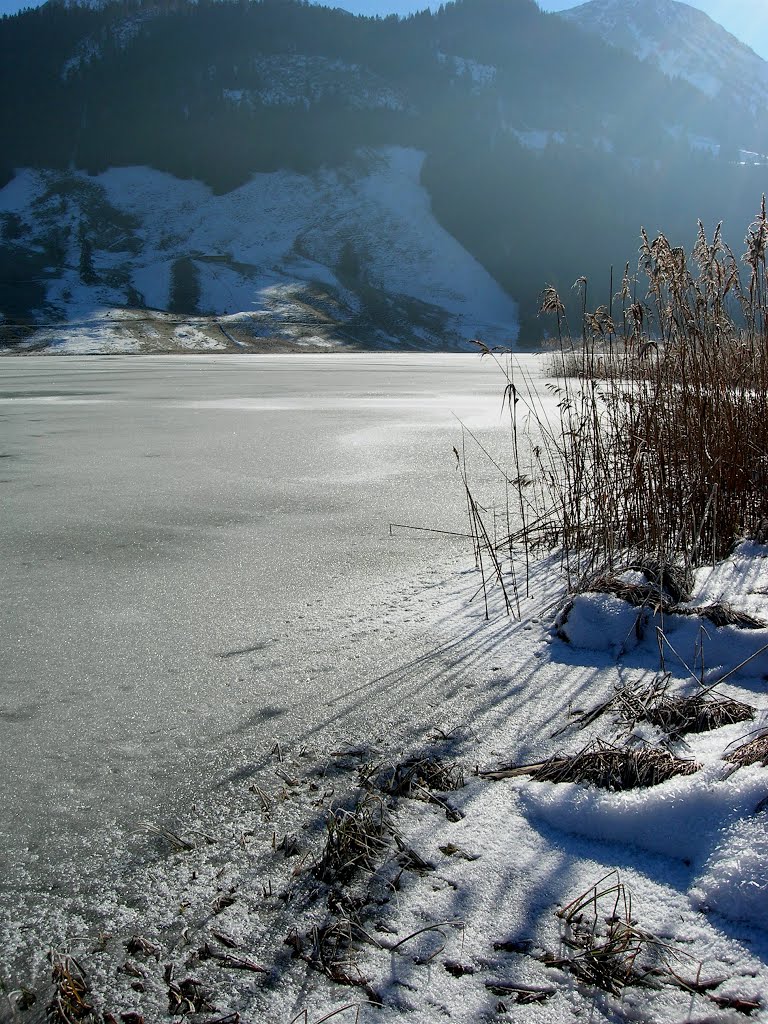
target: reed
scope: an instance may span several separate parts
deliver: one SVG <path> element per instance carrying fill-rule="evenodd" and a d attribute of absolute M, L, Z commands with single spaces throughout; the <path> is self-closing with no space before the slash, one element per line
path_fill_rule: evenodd
<path fill-rule="evenodd" d="M 552 357 L 559 422 L 552 424 L 528 405 L 527 415 L 535 417 L 538 439 L 529 464 L 523 466 L 516 455 L 520 503 L 525 512 L 526 542 L 560 545 L 569 552 L 569 574 L 577 577 L 616 566 L 630 551 L 687 569 L 725 556 L 738 538 L 765 536 L 768 513 L 768 217 L 764 198 L 759 215 L 748 230 L 742 268 L 717 228 L 710 241 L 701 225 L 690 257 L 662 234 L 652 240 L 642 231 L 639 272 L 645 288 L 626 269 L 611 312 L 605 307 L 583 312 L 583 329 L 577 341 L 568 332 L 561 299 L 551 287 L 545 290 L 542 311 L 556 318 L 556 335 Z M 513 381 L 507 386 L 510 410 L 517 411 L 520 386 Z"/>

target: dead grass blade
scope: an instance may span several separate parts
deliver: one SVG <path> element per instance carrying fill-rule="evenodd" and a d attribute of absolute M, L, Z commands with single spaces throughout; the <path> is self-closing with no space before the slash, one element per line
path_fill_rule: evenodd
<path fill-rule="evenodd" d="M 521 1005 L 545 1002 L 557 993 L 557 989 L 552 986 L 539 986 L 499 981 L 486 981 L 485 986 L 496 995 L 503 997 L 514 997 L 514 1002 Z"/>
<path fill-rule="evenodd" d="M 137 823 L 138 829 L 150 834 L 155 835 L 165 840 L 177 851 L 191 851 L 195 849 L 194 844 L 178 835 L 169 828 L 147 821 Z"/>

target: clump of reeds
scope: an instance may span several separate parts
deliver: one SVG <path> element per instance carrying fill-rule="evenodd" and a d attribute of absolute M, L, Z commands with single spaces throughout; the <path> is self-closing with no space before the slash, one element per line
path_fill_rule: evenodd
<path fill-rule="evenodd" d="M 584 981 L 619 996 L 624 988 L 631 985 L 655 987 L 664 981 L 695 990 L 700 988 L 697 982 L 700 965 L 651 933 L 640 928 L 633 917 L 631 893 L 620 880 L 618 873 L 612 872 L 559 911 L 558 916 L 562 923 L 561 941 L 566 954 L 560 958 L 548 960 L 550 966 L 565 967 Z M 678 976 L 678 963 L 687 962 L 696 970 L 696 978 L 691 985 Z"/>
<path fill-rule="evenodd" d="M 754 735 L 747 741 L 725 755 L 724 760 L 733 764 L 737 767 L 744 767 L 754 764 L 761 764 L 768 767 L 768 728 Z"/>
<path fill-rule="evenodd" d="M 589 744 L 578 753 L 571 755 L 558 755 L 536 764 L 514 766 L 481 772 L 482 776 L 491 779 L 511 778 L 526 775 L 534 780 L 556 783 L 582 783 L 615 792 L 655 786 L 676 776 L 693 774 L 702 767 L 697 761 L 678 758 L 666 750 L 648 746 L 642 748 L 618 747 L 598 740 Z"/>
<path fill-rule="evenodd" d="M 626 569 L 640 571 L 650 583 L 657 588 L 664 597 L 674 604 L 690 600 L 694 584 L 694 575 L 690 566 L 677 562 L 645 556 L 628 564 Z"/>
<path fill-rule="evenodd" d="M 457 821 L 464 816 L 438 794 L 454 791 L 464 787 L 464 774 L 461 766 L 431 755 L 412 757 L 398 763 L 372 764 L 361 770 L 361 780 L 364 785 L 371 786 L 390 797 L 417 799 L 440 806 L 445 812 L 448 820 Z"/>
<path fill-rule="evenodd" d="M 674 739 L 693 733 L 704 733 L 730 724 L 754 720 L 757 710 L 750 705 L 719 694 L 710 686 L 692 694 L 673 693 L 671 689 L 672 676 L 665 672 L 648 685 L 628 685 L 614 692 L 610 697 L 591 709 L 577 714 L 574 724 L 579 728 L 584 728 L 606 713 L 612 712 L 620 723 L 630 732 L 640 723 L 648 723 L 659 729 L 667 738 Z M 554 735 L 558 735 L 566 730 L 567 726 L 558 730 Z"/>
<path fill-rule="evenodd" d="M 719 225 L 710 241 L 701 226 L 690 258 L 662 234 L 652 240 L 643 231 L 639 270 L 646 280 L 641 296 L 627 266 L 620 290 L 608 306 L 589 314 L 584 304 L 582 337 L 575 343 L 568 334 L 564 305 L 554 289 L 546 290 L 542 310 L 555 316 L 558 350 L 555 362 L 559 380 L 550 387 L 558 401 L 558 422 L 550 423 L 531 398 L 518 410 L 521 388 L 514 382 L 508 394 L 511 410 L 534 418 L 538 436 L 529 465 L 517 460 L 517 478 L 526 482 L 519 494 L 529 541 L 542 540 L 570 551 L 569 573 L 574 580 L 599 567 L 614 567 L 630 551 L 681 562 L 688 568 L 726 555 L 737 538 L 758 533 L 768 514 L 768 217 L 764 202 L 746 237 L 746 283 L 742 282 L 738 260 L 723 241 Z"/>
<path fill-rule="evenodd" d="M 464 785 L 464 773 L 459 765 L 447 762 L 437 756 L 415 756 L 400 762 L 381 765 L 373 765 L 366 769 L 364 776 L 365 781 L 374 785 L 383 792 L 393 796 L 397 796 L 429 798 L 433 792 L 446 792 L 458 790 Z"/>
<path fill-rule="evenodd" d="M 384 801 L 367 793 L 352 810 L 339 808 L 329 814 L 326 823 L 326 839 L 323 851 L 314 869 L 315 875 L 324 882 L 346 881 L 359 869 L 372 870 L 380 858 L 389 848 L 395 831 L 388 817 Z"/>
<path fill-rule="evenodd" d="M 643 687 L 621 690 L 616 696 L 620 717 L 631 730 L 639 722 L 646 722 L 660 729 L 663 733 L 671 738 L 710 731 L 723 726 L 755 719 L 756 709 L 742 702 L 722 696 L 712 696 L 710 691 L 686 695 L 669 693 L 670 676 L 665 676 L 662 681 Z"/>

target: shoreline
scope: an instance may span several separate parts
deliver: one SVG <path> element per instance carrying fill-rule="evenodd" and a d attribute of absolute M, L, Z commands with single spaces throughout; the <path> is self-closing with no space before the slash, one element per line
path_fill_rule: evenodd
<path fill-rule="evenodd" d="M 488 781 L 475 772 L 502 760 L 529 761 L 606 734 L 607 720 L 581 731 L 568 716 L 568 696 L 588 705 L 629 674 L 654 674 L 643 652 L 617 661 L 614 654 L 566 644 L 555 636 L 550 615 L 556 558 L 544 557 L 533 567 L 536 592 L 518 622 L 506 617 L 498 593 L 493 593 L 490 621 L 469 600 L 478 583 L 475 571 L 455 570 L 443 579 L 444 601 L 430 623 L 436 640 L 459 657 L 455 681 L 467 693 L 458 719 L 443 709 L 422 741 L 403 747 L 352 741 L 323 750 L 275 745 L 258 770 L 231 783 L 220 796 L 176 822 L 149 823 L 133 840 L 120 893 L 91 892 L 103 917 L 58 954 L 73 956 L 89 981 L 89 999 L 99 1015 L 139 1014 L 147 1021 L 162 1021 L 175 988 L 209 1019 L 292 1021 L 297 1013 L 316 1023 L 329 1013 L 393 1023 L 405 1012 L 416 1021 L 493 1019 L 497 1013 L 543 1020 L 683 1019 L 692 998 L 699 1013 L 724 1024 L 749 1006 L 749 1020 L 768 1020 L 762 997 L 768 977 L 768 931 L 707 909 L 717 890 L 716 864 L 729 864 L 728 850 L 718 852 L 717 837 L 729 822 L 743 834 L 765 785 L 765 769 L 756 767 L 723 777 L 720 754 L 754 726 L 729 726 L 696 739 L 696 753 L 707 760 L 701 772 L 628 794 L 525 780 Z M 557 911 L 607 878 L 608 904 L 615 884 L 632 891 L 632 916 L 649 935 L 661 936 L 676 967 L 652 988 L 630 987 L 612 994 L 584 982 L 569 964 Z M 381 812 L 382 831 L 370 830 L 372 858 L 347 872 L 343 856 L 328 870 L 328 821 L 346 822 L 364 806 Z M 457 788 L 385 794 L 393 773 L 416 761 L 453 771 Z M 768 576 L 768 549 L 754 547 L 701 581 L 702 593 L 719 586 L 724 576 L 759 567 Z M 729 683 L 726 690 L 756 699 L 748 679 Z M 687 828 L 653 825 L 671 811 Z M 708 981 L 695 996 L 677 982 Z M 553 740 L 553 728 L 566 725 L 566 737 Z"/>

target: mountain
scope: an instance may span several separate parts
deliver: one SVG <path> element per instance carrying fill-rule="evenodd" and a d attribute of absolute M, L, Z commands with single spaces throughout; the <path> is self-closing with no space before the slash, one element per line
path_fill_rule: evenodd
<path fill-rule="evenodd" d="M 653 65 L 669 76 L 686 80 L 710 98 L 724 100 L 764 124 L 768 103 L 768 63 L 742 42 L 723 28 L 702 11 L 677 0 L 591 0 L 560 14 L 562 18 Z"/>
<path fill-rule="evenodd" d="M 675 79 L 555 15 L 544 15 L 533 0 L 462 0 L 403 19 L 366 18 L 293 0 L 163 0 L 128 0 L 89 6 L 56 2 L 0 20 L 0 138 L 0 304 L 6 345 L 65 336 L 58 323 L 86 317 L 97 345 L 145 346 L 188 343 L 242 345 L 267 336 L 318 347 L 337 341 L 365 346 L 466 347 L 476 333 L 489 341 L 534 341 L 551 328 L 538 317 L 538 295 L 549 282 L 559 286 L 579 327 L 570 286 L 583 273 L 593 282 L 591 294 L 607 301 L 611 267 L 634 262 L 640 225 L 690 244 L 699 216 L 710 226 L 723 218 L 734 246 L 759 204 L 765 170 L 729 158 L 735 147 L 768 153 L 768 132 L 757 115 Z M 152 333 L 115 325 L 119 319 L 140 323 L 143 309 L 153 310 Z M 178 331 L 169 317 L 197 319 Z M 709 152 L 697 145 L 702 136 L 714 141 Z M 54 325 L 47 336 L 34 328 L 42 322 Z"/>

